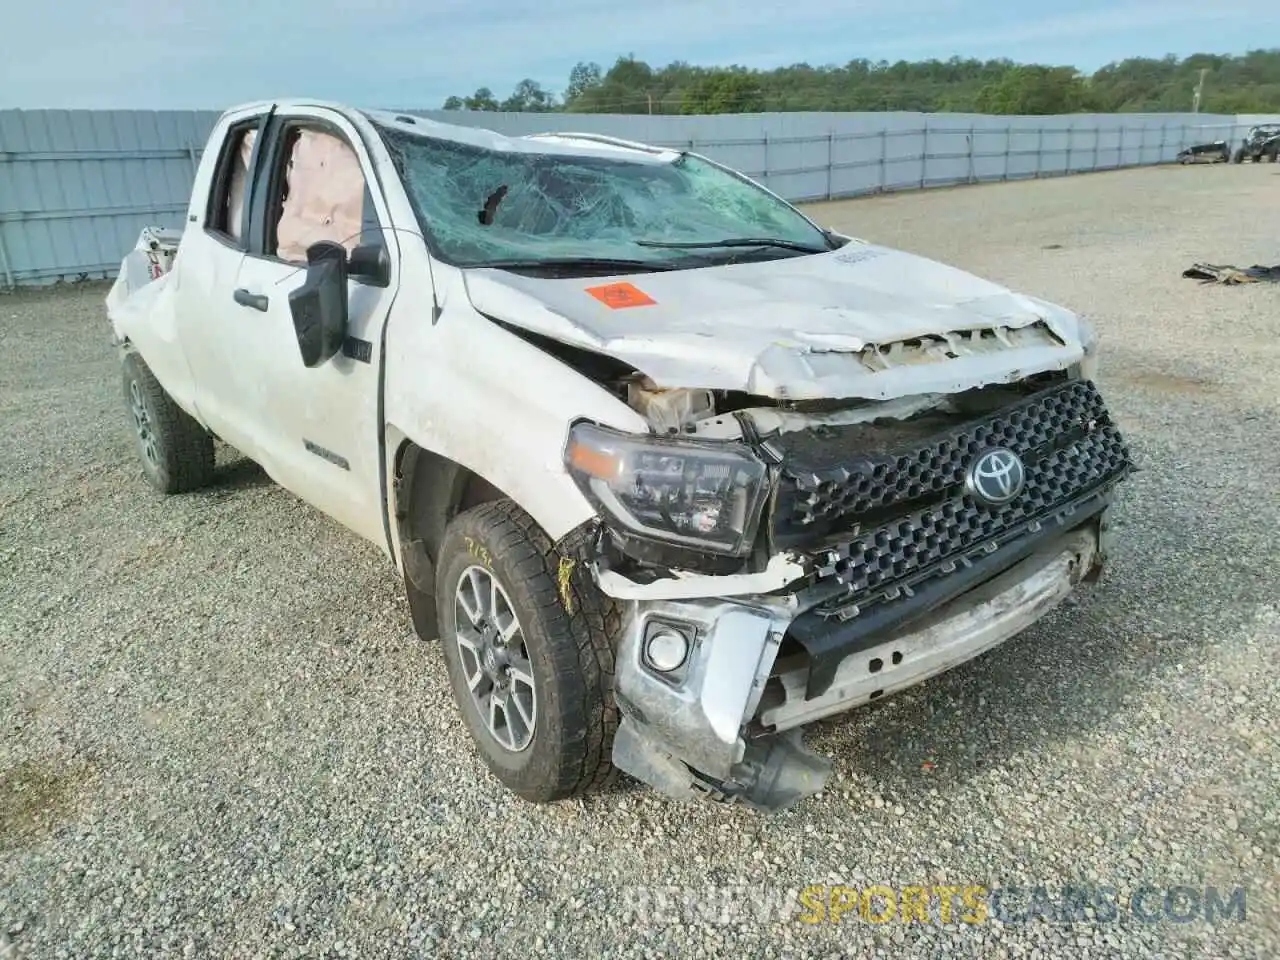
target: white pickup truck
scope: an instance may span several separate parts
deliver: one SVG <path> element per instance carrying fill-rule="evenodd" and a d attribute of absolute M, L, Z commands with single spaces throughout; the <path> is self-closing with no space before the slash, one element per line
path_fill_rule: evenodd
<path fill-rule="evenodd" d="M 145 233 L 107 298 L 144 475 L 164 493 L 195 490 L 213 477 L 215 437 L 260 464 L 276 482 L 384 550 L 403 579 L 417 634 L 440 639 L 460 717 L 497 780 L 527 800 L 549 802 L 601 787 L 620 769 L 666 793 L 782 809 L 821 788 L 831 765 L 801 743 L 804 725 L 901 690 L 984 652 L 1025 628 L 1103 566 L 1114 487 L 1133 469 L 1129 452 L 1095 385 L 1096 336 L 1073 312 L 917 256 L 831 232 L 748 178 L 697 154 L 579 133 L 515 137 L 313 100 L 252 103 L 223 114 L 197 169 L 184 230 Z"/>

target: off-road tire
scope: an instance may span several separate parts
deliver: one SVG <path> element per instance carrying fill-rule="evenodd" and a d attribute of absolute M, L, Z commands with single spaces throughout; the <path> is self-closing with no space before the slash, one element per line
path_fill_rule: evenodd
<path fill-rule="evenodd" d="M 124 398 L 133 431 L 135 447 L 146 479 L 151 486 L 165 494 L 183 493 L 204 487 L 211 482 L 216 467 L 213 437 L 196 421 L 173 401 L 138 354 L 131 351 L 122 360 L 122 375 Z M 135 408 L 139 403 L 145 414 L 150 450 Z"/>
<path fill-rule="evenodd" d="M 547 803 L 602 790 L 614 782 L 618 772 L 610 760 L 619 716 L 614 698 L 615 648 L 621 610 L 595 586 L 586 561 L 586 533 L 573 534 L 555 545 L 535 521 L 510 499 L 485 502 L 454 517 L 446 530 L 436 565 L 436 596 L 440 638 L 456 705 L 487 767 L 504 786 L 530 802 Z M 508 750 L 493 737 L 468 686 L 457 640 L 455 590 L 465 571 L 474 565 L 483 568 L 503 587 L 520 622 L 534 680 L 537 702 L 531 743 L 518 753 Z"/>
<path fill-rule="evenodd" d="M 1243 147 L 1236 150 L 1232 155 L 1231 160 L 1232 163 L 1239 164 L 1243 163 L 1245 155 Z"/>

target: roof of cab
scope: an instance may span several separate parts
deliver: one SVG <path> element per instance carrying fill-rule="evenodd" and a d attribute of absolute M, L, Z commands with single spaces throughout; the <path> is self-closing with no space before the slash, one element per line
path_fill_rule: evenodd
<path fill-rule="evenodd" d="M 491 150 L 518 153 L 557 154 L 573 156 L 610 156 L 642 163 L 671 163 L 682 154 L 677 150 L 594 133 L 557 131 L 514 136 L 509 136 L 484 127 L 443 122 L 405 112 L 365 109 L 342 103 L 308 98 L 282 98 L 239 104 L 227 109 L 225 113 L 241 113 L 274 108 L 306 107 L 332 110 L 349 116 L 360 115 L 383 126 L 408 133 L 449 140 Z"/>

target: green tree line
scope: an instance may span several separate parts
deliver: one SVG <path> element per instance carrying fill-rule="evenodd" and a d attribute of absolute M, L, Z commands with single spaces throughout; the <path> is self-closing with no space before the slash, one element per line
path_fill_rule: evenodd
<path fill-rule="evenodd" d="M 1183 112 L 1192 110 L 1194 93 L 1204 70 L 1202 113 L 1280 113 L 1280 48 L 1254 50 L 1242 55 L 1195 54 L 1189 57 L 1133 58 L 1109 64 L 1088 75 L 1070 66 L 1013 63 L 1009 60 L 950 59 L 892 63 L 855 59 L 842 66 L 814 66 L 802 63 L 770 70 L 756 70 L 738 66 L 702 67 L 679 61 L 657 68 L 631 55 L 620 57 L 607 71 L 595 62 L 580 62 L 571 70 L 564 91 L 549 91 L 532 79 L 522 80 L 507 98 L 500 100 L 485 86 L 468 96 L 449 96 L 442 106 L 447 110 L 684 114 L 739 113 L 770 111 L 907 111 L 1040 115 L 1079 112 Z"/>

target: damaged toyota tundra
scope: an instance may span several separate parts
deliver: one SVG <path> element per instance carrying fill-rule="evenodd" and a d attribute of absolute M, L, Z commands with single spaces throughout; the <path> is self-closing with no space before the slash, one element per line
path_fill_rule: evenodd
<path fill-rule="evenodd" d="M 622 770 L 665 794 L 781 810 L 822 789 L 832 765 L 802 742 L 805 725 L 912 687 L 1017 635 L 1103 568 L 1116 486 L 1134 469 L 1129 451 L 1096 385 L 1097 339 L 1088 322 L 1068 310 L 918 256 L 828 230 L 750 178 L 696 153 L 587 134 L 503 134 L 312 100 L 241 105 L 220 117 L 199 162 L 182 230 L 149 228 L 126 258 L 106 302 L 142 475 L 162 493 L 185 493 L 215 482 L 215 440 L 239 451 L 285 489 L 383 550 L 403 582 L 416 634 L 439 640 L 458 715 L 499 784 L 532 802 L 550 802 L 600 789 Z"/>

